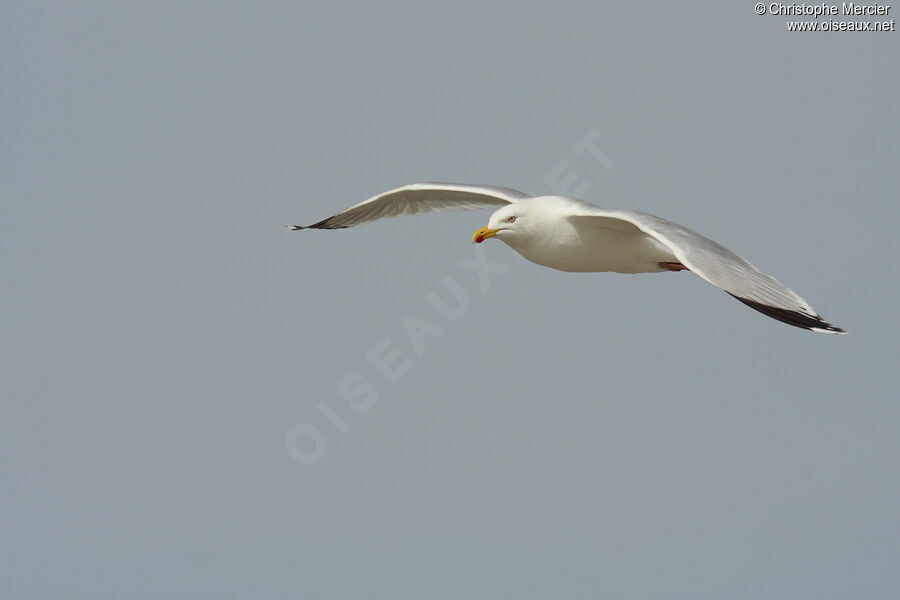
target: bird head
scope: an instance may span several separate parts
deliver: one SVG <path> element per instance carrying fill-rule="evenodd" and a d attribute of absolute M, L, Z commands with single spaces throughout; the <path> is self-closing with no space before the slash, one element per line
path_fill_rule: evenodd
<path fill-rule="evenodd" d="M 491 215 L 488 225 L 474 232 L 472 239 L 473 243 L 480 243 L 491 237 L 497 237 L 504 241 L 508 242 L 523 234 L 527 227 L 527 211 L 524 202 L 516 202 L 499 209 Z"/>

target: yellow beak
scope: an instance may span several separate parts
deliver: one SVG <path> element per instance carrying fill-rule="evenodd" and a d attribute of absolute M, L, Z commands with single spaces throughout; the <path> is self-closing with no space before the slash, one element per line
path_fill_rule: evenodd
<path fill-rule="evenodd" d="M 475 232 L 472 239 L 473 243 L 480 243 L 489 238 L 496 236 L 500 229 L 491 229 L 487 227 L 483 227 Z"/>

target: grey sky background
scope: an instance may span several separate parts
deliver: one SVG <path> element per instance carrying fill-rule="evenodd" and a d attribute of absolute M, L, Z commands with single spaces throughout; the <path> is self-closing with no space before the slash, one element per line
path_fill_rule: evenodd
<path fill-rule="evenodd" d="M 898 33 L 788 33 L 782 17 L 756 15 L 750 2 L 565 3 L 552 8 L 518 2 L 315 6 L 304 3 L 28 3 L 7 3 L 0 21 L 2 357 L 0 586 L 7 598 L 301 597 L 306 598 L 887 598 L 900 596 L 900 414 L 896 389 L 898 266 Z M 769 320 L 688 273 L 655 275 L 565 274 L 529 264 L 500 242 L 482 244 L 485 260 L 504 266 L 483 291 L 477 273 L 458 264 L 476 256 L 470 234 L 487 222 L 488 212 L 442 214 L 392 220 L 344 231 L 287 232 L 284 223 L 311 223 L 386 189 L 431 180 L 503 185 L 534 194 L 554 192 L 547 174 L 561 163 L 589 188 L 582 197 L 603 206 L 647 211 L 682 223 L 732 248 L 803 295 L 828 320 L 851 331 L 846 337 L 809 333 Z M 366 355 L 384 337 L 412 366 L 393 384 Z M 469 301 L 460 319 L 447 320 L 426 300 L 429 292 L 454 303 L 442 280 L 449 276 Z M 360 413 L 337 386 L 350 374 L 378 399 Z M 414 317 L 442 330 L 418 355 L 403 326 Z M 572 150 L 592 130 L 611 165 Z M 294 459 L 319 451 L 314 465 Z"/>

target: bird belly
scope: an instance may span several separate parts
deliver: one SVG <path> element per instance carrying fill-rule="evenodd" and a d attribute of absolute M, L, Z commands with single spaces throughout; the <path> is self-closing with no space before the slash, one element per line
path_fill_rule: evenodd
<path fill-rule="evenodd" d="M 664 262 L 677 262 L 678 260 L 665 246 L 646 234 L 640 233 L 636 234 L 611 230 L 604 230 L 601 235 L 594 234 L 589 236 L 580 235 L 574 229 L 567 235 L 559 235 L 524 248 L 515 248 L 526 260 L 554 269 L 571 272 L 603 272 L 634 273 L 659 272 L 667 270 L 659 265 Z"/>

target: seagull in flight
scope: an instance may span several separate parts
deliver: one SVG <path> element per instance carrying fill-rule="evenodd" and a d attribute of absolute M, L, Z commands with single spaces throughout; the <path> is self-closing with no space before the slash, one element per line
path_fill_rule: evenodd
<path fill-rule="evenodd" d="M 473 233 L 473 243 L 480 243 L 490 238 L 500 239 L 530 262 L 562 271 L 588 272 L 647 273 L 690 271 L 752 308 L 770 317 L 793 326 L 817 332 L 840 334 L 847 332 L 827 322 L 800 296 L 774 278 L 761 272 L 745 259 L 717 243 L 679 224 L 642 212 L 606 209 L 574 198 L 553 195 L 533 197 L 510 188 L 450 183 L 417 183 L 387 191 L 309 226 L 287 225 L 290 230 L 315 229 L 342 229 L 390 217 L 451 210 L 495 209 L 486 226 Z"/>

